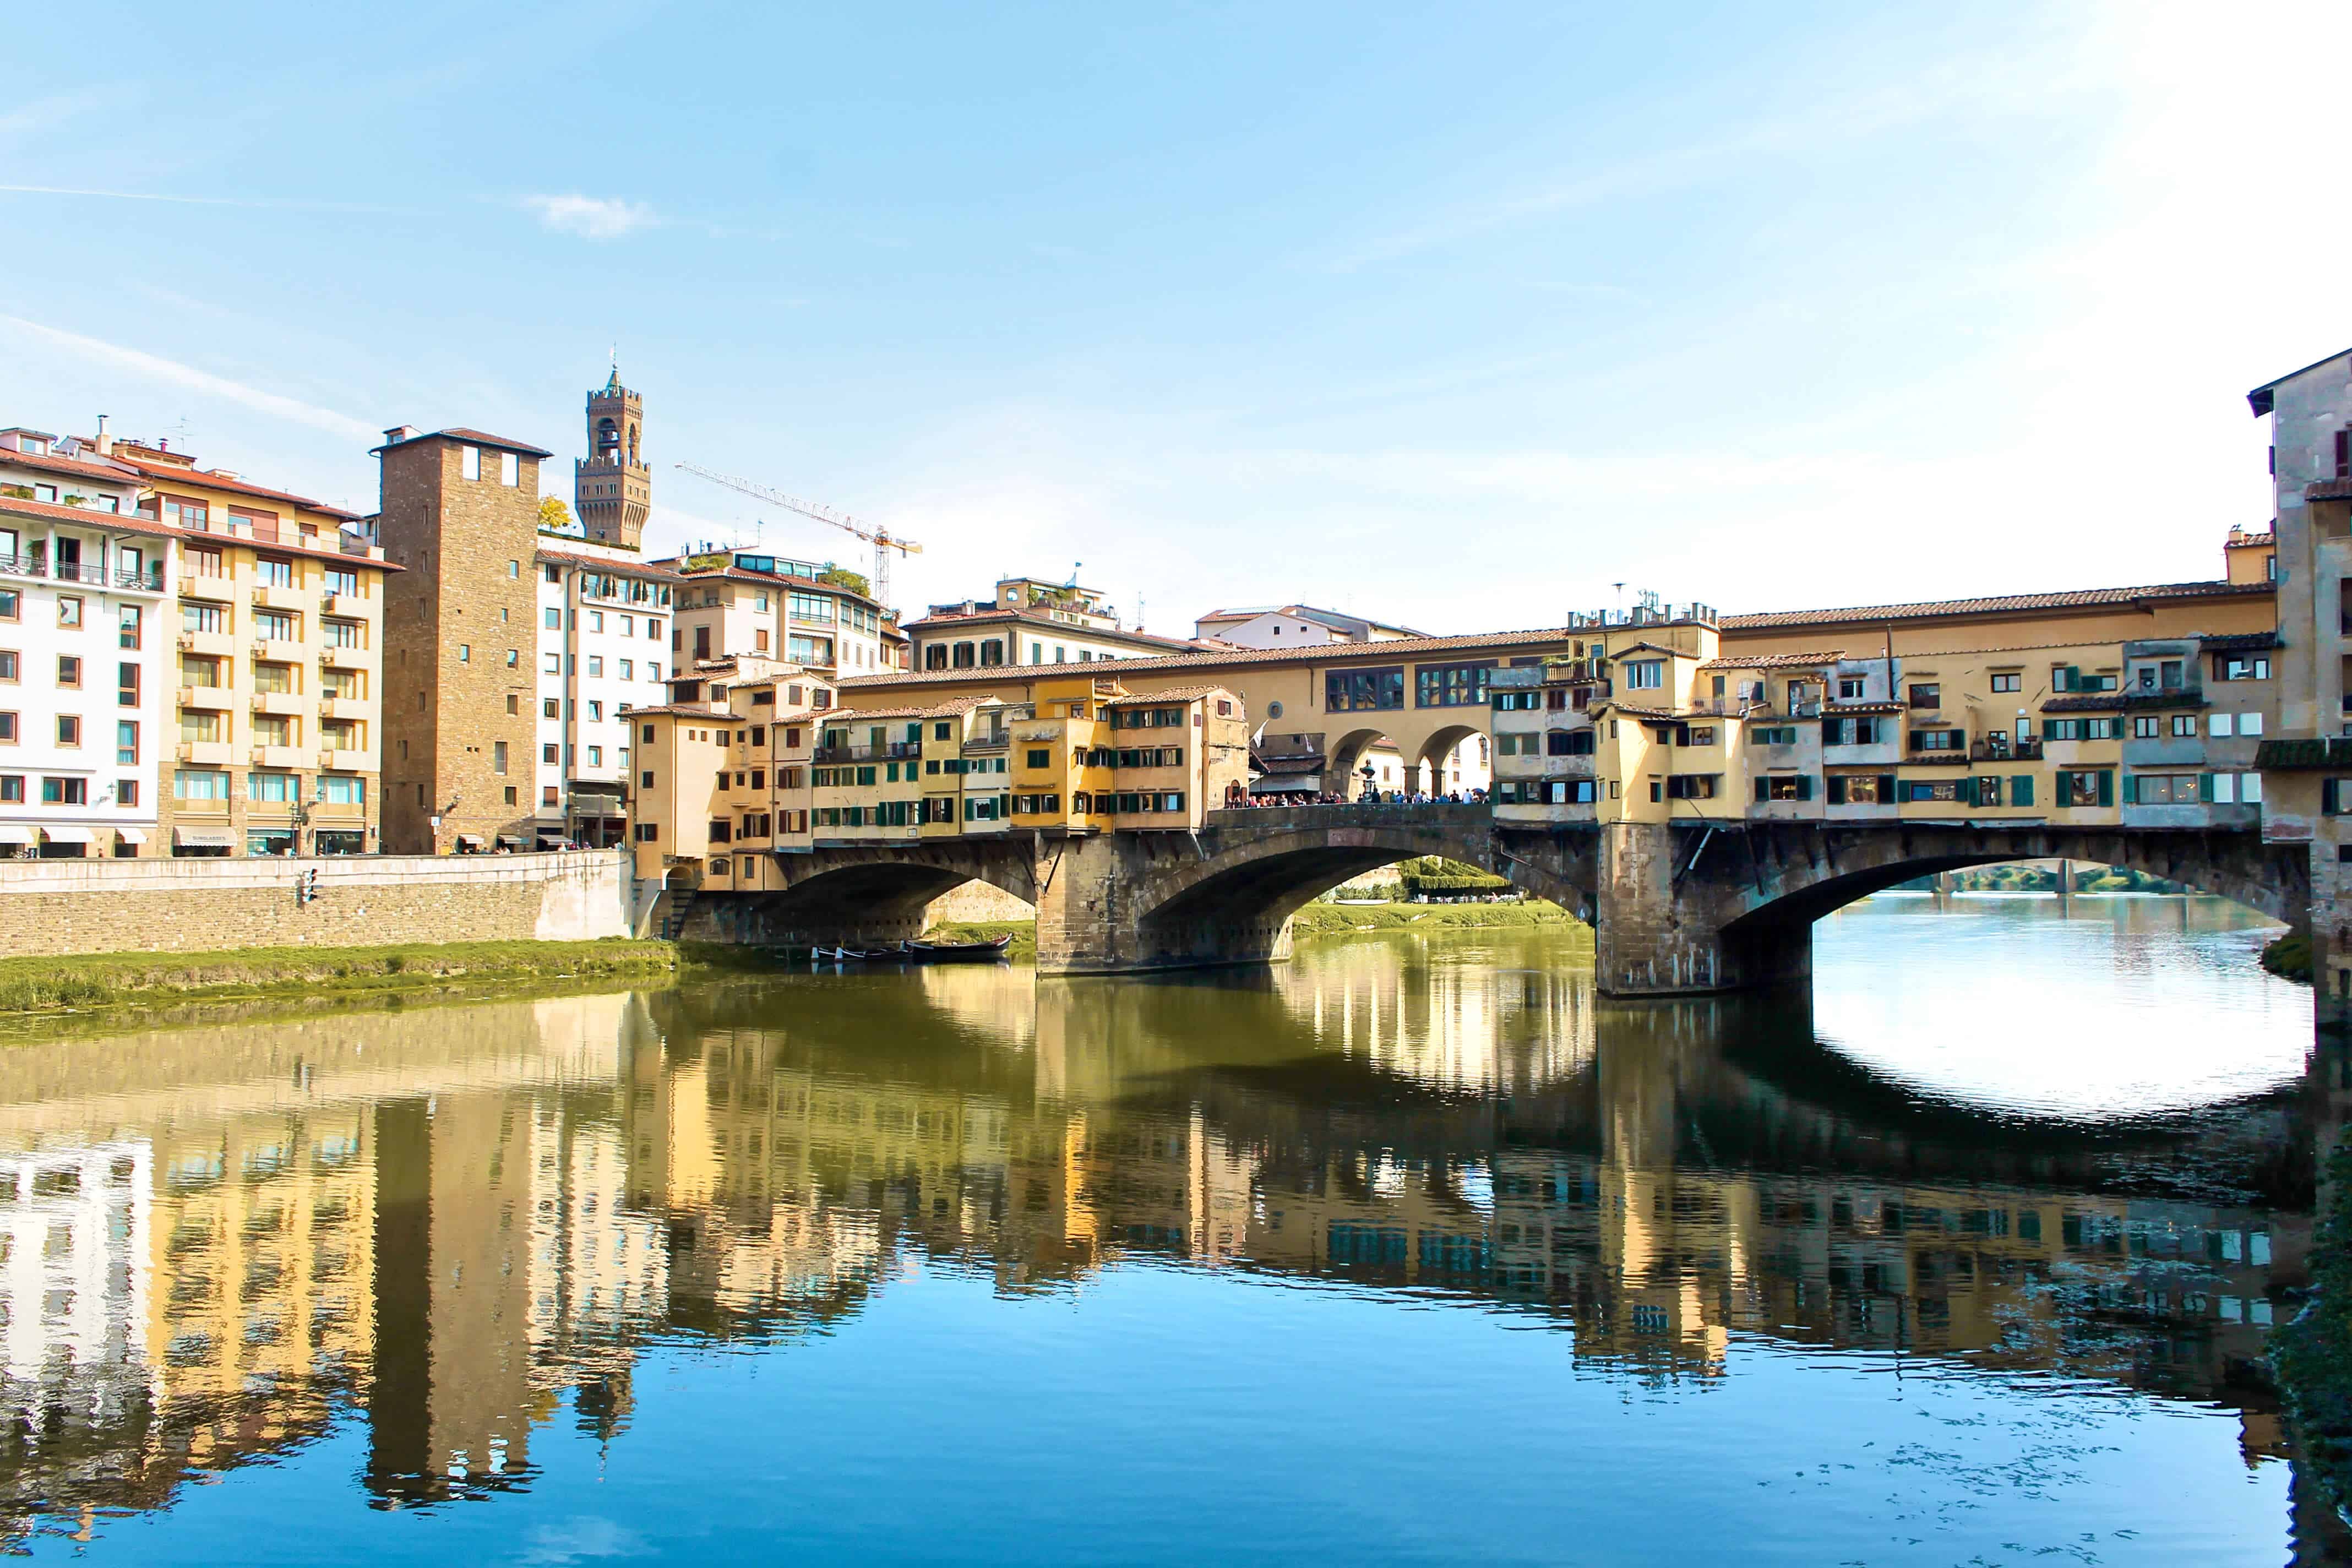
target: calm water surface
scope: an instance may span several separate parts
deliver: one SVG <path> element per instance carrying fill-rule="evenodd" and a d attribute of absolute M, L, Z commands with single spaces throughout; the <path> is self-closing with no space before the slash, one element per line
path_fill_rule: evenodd
<path fill-rule="evenodd" d="M 5 1375 L 0 1495 L 9 1542 L 36 1555 L 158 1563 L 2258 1563 L 2334 1561 L 2337 1528 L 2295 1477 L 2269 1395 L 2245 1372 L 2305 1274 L 2315 1140 L 2331 1135 L 2348 1096 L 2339 1062 L 2310 1050 L 2309 996 L 2252 967 L 2263 929 L 2208 900 L 1875 900 L 1822 923 L 1813 1000 L 1621 1008 L 1594 998 L 1587 942 L 1529 931 L 1323 942 L 1271 975 L 1037 984 L 1018 969 L 801 975 L 677 990 L 352 1013 L 18 1046 L 0 1053 L 0 1335 Z"/>

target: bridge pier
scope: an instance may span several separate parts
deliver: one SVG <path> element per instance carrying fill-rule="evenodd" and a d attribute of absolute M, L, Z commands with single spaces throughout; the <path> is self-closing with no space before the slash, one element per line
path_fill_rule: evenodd
<path fill-rule="evenodd" d="M 1665 824 L 1616 823 L 1600 828 L 1598 887 L 1595 911 L 1597 989 L 1614 997 L 1671 996 L 1806 982 L 1811 973 L 1811 923 L 1809 916 L 1794 915 L 1785 921 L 1740 919 L 1748 912 L 1742 900 L 1714 875 L 1699 874 L 1685 858 L 1706 853 L 1706 842 Z"/>

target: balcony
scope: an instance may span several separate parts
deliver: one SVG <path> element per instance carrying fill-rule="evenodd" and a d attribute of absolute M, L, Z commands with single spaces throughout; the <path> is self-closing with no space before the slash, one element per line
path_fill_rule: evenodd
<path fill-rule="evenodd" d="M 298 640 L 276 638 L 261 638 L 254 641 L 250 647 L 251 657 L 257 661 L 276 662 L 290 662 L 301 660 L 307 651 L 303 644 Z"/>
<path fill-rule="evenodd" d="M 177 746 L 177 757 L 180 762 L 199 765 L 227 766 L 233 762 L 233 749 L 227 742 L 208 742 L 183 741 Z"/>
<path fill-rule="evenodd" d="M 373 717 L 373 704 L 364 699 L 353 696 L 330 696 L 320 700 L 320 715 L 324 719 L 338 720 L 364 721 Z"/>
<path fill-rule="evenodd" d="M 0 553 L 0 574 L 37 578 L 45 577 L 47 574 L 45 563 L 39 559 L 14 553 Z"/>
<path fill-rule="evenodd" d="M 225 631 L 184 630 L 177 636 L 177 646 L 182 652 L 226 658 L 233 657 L 236 651 L 234 637 Z"/>
<path fill-rule="evenodd" d="M 368 612 L 370 601 L 361 595 L 352 594 L 333 594 L 326 596 L 321 603 L 322 613 L 338 616 L 355 617 L 364 616 Z"/>
<path fill-rule="evenodd" d="M 311 711 L 312 700 L 299 692 L 257 692 L 251 700 L 251 711 L 259 714 L 306 716 Z"/>
<path fill-rule="evenodd" d="M 355 822 L 365 818 L 366 805 L 359 802 L 342 802 L 317 801 L 310 804 L 310 809 L 314 823 L 329 823 Z M 323 766 L 334 768 L 340 765 L 331 762 L 322 762 Z"/>
<path fill-rule="evenodd" d="M 373 650 L 353 645 L 329 646 L 319 654 L 319 661 L 322 668 L 350 669 L 372 669 L 375 668 L 375 656 Z"/>
<path fill-rule="evenodd" d="M 111 574 L 102 565 L 77 563 L 58 563 L 50 566 L 47 574 L 58 582 L 103 588 L 110 585 Z"/>
<path fill-rule="evenodd" d="M 182 598 L 225 604 L 234 599 L 235 581 L 227 576 L 205 575 L 183 575 L 178 580 L 179 595 Z"/>
<path fill-rule="evenodd" d="M 365 750 L 335 748 L 331 745 L 319 752 L 318 767 L 331 771 L 361 772 L 371 771 L 374 766 L 373 753 Z"/>
<path fill-rule="evenodd" d="M 261 584 L 254 587 L 251 594 L 252 603 L 257 607 L 286 610 L 303 610 L 311 607 L 311 597 L 303 590 L 290 585 Z"/>
<path fill-rule="evenodd" d="M 316 753 L 308 748 L 287 745 L 254 745 L 249 752 L 249 761 L 253 765 L 278 769 L 298 769 L 314 766 Z"/>
<path fill-rule="evenodd" d="M 2036 738 L 2012 742 L 1994 742 L 1980 740 L 1972 742 L 1969 749 L 1969 759 L 1973 762 L 2034 761 L 2042 757 L 2042 742 Z"/>
<path fill-rule="evenodd" d="M 184 686 L 179 688 L 177 697 L 178 706 L 184 709 L 202 710 L 226 711 L 234 706 L 234 692 L 226 688 L 215 687 Z"/>

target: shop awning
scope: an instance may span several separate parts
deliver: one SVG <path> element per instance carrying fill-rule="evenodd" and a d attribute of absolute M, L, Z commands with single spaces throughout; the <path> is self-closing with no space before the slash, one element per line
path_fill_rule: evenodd
<path fill-rule="evenodd" d="M 1249 789 L 1253 795 L 1278 793 L 1318 793 L 1321 788 L 1319 775 L 1292 776 L 1275 776 L 1269 775 L 1253 782 Z"/>
<path fill-rule="evenodd" d="M 28 825 L 10 824 L 0 824 L 0 844 L 28 846 L 34 842 L 32 829 Z"/>
<path fill-rule="evenodd" d="M 142 830 L 131 827 L 119 827 L 115 830 L 119 838 L 125 842 L 134 845 L 142 845 L 147 842 L 146 836 Z"/>
<path fill-rule="evenodd" d="M 91 832 L 88 827 L 69 825 L 43 826 L 41 832 L 48 843 L 90 845 L 93 841 Z"/>
<path fill-rule="evenodd" d="M 184 847 L 205 848 L 233 848 L 236 840 L 228 830 L 198 829 L 176 826 L 173 830 L 174 845 Z"/>
<path fill-rule="evenodd" d="M 479 835 L 457 835 L 457 841 L 459 846 L 478 850 L 484 847 L 484 839 Z"/>
<path fill-rule="evenodd" d="M 502 835 L 499 837 L 497 842 L 499 847 L 520 848 L 524 846 L 525 840 L 519 837 Z"/>

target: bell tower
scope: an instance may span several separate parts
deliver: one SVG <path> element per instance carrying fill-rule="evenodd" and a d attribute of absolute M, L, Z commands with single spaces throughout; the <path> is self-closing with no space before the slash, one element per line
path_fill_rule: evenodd
<path fill-rule="evenodd" d="M 619 384 L 616 363 L 604 387 L 587 394 L 586 430 L 590 457 L 576 463 L 574 510 L 589 540 L 637 550 L 650 502 L 650 473 L 641 447 L 642 396 Z"/>

